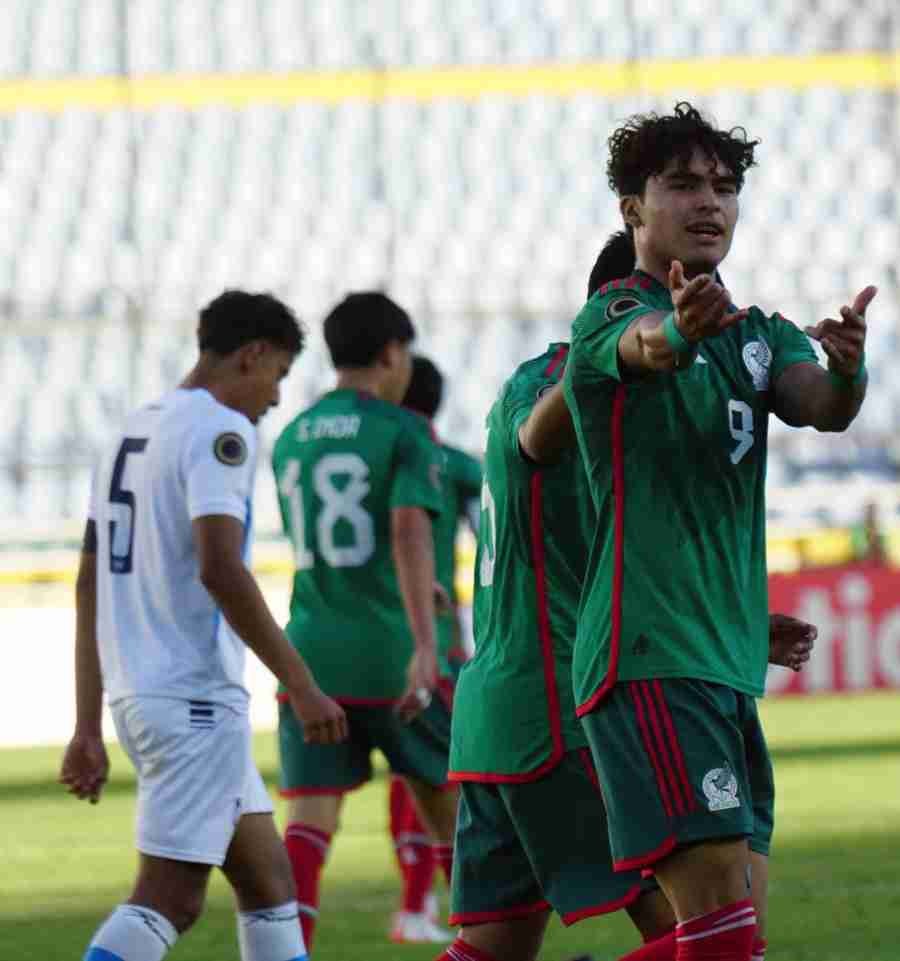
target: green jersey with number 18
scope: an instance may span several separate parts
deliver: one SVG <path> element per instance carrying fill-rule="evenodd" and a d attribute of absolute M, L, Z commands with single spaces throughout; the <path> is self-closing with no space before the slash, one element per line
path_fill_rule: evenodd
<path fill-rule="evenodd" d="M 726 685 L 756 697 L 763 693 L 768 647 L 768 624 L 764 494 L 768 424 L 774 383 L 790 365 L 817 362 L 806 335 L 777 313 L 769 316 L 753 306 L 747 319 L 716 338 L 702 341 L 696 361 L 683 371 L 626 379 L 619 366 L 618 341 L 629 324 L 643 313 L 673 310 L 668 288 L 640 270 L 631 277 L 605 286 L 587 303 L 575 321 L 564 386 L 598 513 L 580 610 L 573 673 L 579 715 L 592 710 L 618 680 L 688 677 Z"/>
<path fill-rule="evenodd" d="M 552 770 L 565 753 L 586 743 L 575 714 L 571 680 L 571 662 L 578 604 L 593 521 L 593 508 L 584 471 L 574 447 L 552 466 L 538 467 L 521 453 L 517 433 L 542 393 L 561 378 L 568 346 L 554 343 L 544 355 L 522 364 L 505 385 L 489 414 L 475 578 L 474 617 L 475 655 L 461 670 L 455 694 L 449 778 L 456 781 L 519 782 L 537 779 Z"/>
<path fill-rule="evenodd" d="M 398 507 L 422 507 L 434 516 L 442 510 L 442 453 L 432 439 L 428 425 L 420 416 L 356 390 L 340 389 L 326 394 L 312 407 L 298 415 L 279 436 L 272 455 L 284 528 L 294 547 L 295 571 L 287 635 L 306 661 L 323 692 L 347 703 L 386 704 L 400 697 L 406 685 L 406 673 L 414 646 L 399 588 L 392 555 L 391 512 Z"/>

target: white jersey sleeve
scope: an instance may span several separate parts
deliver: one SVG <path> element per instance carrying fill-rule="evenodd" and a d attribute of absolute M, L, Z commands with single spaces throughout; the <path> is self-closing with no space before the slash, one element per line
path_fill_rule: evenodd
<path fill-rule="evenodd" d="M 236 415 L 231 417 L 223 410 L 222 415 L 198 427 L 189 439 L 186 452 L 185 473 L 188 515 L 192 521 L 202 516 L 227 515 L 244 522 L 247 515 L 248 501 L 252 494 L 256 457 L 256 432 L 246 419 Z"/>

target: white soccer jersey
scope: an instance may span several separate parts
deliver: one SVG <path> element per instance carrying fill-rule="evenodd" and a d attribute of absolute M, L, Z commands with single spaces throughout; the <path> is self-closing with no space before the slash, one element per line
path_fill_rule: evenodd
<path fill-rule="evenodd" d="M 178 389 L 130 414 L 122 434 L 102 458 L 94 475 L 89 515 L 97 525 L 97 633 L 104 684 L 110 704 L 132 696 L 161 696 L 223 703 L 245 712 L 249 696 L 243 684 L 245 646 L 229 627 L 199 578 L 198 560 L 192 536 L 192 521 L 200 516 L 225 514 L 239 519 L 245 526 L 245 563 L 249 555 L 252 519 L 251 500 L 256 458 L 256 430 L 245 416 L 219 403 L 204 389 Z"/>

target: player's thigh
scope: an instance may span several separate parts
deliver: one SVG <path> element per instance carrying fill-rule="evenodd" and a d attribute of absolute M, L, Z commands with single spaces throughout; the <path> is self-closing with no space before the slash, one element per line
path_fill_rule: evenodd
<path fill-rule="evenodd" d="M 404 721 L 389 707 L 370 709 L 370 733 L 373 743 L 381 750 L 393 772 L 435 787 L 446 785 L 448 768 L 451 718 L 448 705 L 444 698 L 438 694 L 433 697 L 428 707 L 410 721 Z"/>
<path fill-rule="evenodd" d="M 638 871 L 615 871 L 612 864 L 606 811 L 590 752 L 586 748 L 568 752 L 554 769 L 539 779 L 525 783 L 499 785 L 498 789 L 514 829 L 544 896 L 567 926 L 585 918 L 612 912 L 632 904 L 646 891 L 656 887 L 655 882 L 642 880 Z"/>
<path fill-rule="evenodd" d="M 293 899 L 295 890 L 291 867 L 284 845 L 276 830 L 272 813 L 255 813 L 242 816 L 237 827 L 222 870 L 234 890 L 240 909 L 244 911 L 258 910 L 283 904 Z"/>
<path fill-rule="evenodd" d="M 360 709 L 348 708 L 349 736 L 343 743 L 332 745 L 311 744 L 304 741 L 302 724 L 288 703 L 280 703 L 278 737 L 280 761 L 280 794 L 288 799 L 309 796 L 339 796 L 365 783 L 372 777 L 371 756 L 372 745 L 366 728 L 365 719 L 359 719 Z"/>
<path fill-rule="evenodd" d="M 764 732 L 758 712 L 756 699 L 743 694 L 741 716 L 750 792 L 752 796 L 754 821 L 753 832 L 749 840 L 750 850 L 765 857 L 769 855 L 774 828 L 775 788 L 773 767 Z"/>
<path fill-rule="evenodd" d="M 138 774 L 136 830 L 138 851 L 156 858 L 210 865 L 222 865 L 239 818 L 245 809 L 252 760 L 250 755 L 251 733 L 247 717 L 219 704 L 163 698 L 132 698 L 113 707 L 117 727 L 124 735 Z"/>
<path fill-rule="evenodd" d="M 613 861 L 618 871 L 653 866 L 680 846 L 710 840 L 750 837 L 754 828 L 754 812 L 738 706 L 739 694 L 728 687 L 687 679 L 619 682 L 595 711 L 581 718 L 600 777 L 608 814 Z"/>
<path fill-rule="evenodd" d="M 451 892 L 450 924 L 470 926 L 493 922 L 513 921 L 548 912 L 551 906 L 544 897 L 528 856 L 497 785 L 475 782 L 463 782 L 461 786 L 455 836 Z"/>

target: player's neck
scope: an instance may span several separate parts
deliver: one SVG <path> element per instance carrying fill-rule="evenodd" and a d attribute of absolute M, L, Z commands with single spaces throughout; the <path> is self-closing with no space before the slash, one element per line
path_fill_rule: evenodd
<path fill-rule="evenodd" d="M 234 409 L 238 409 L 228 388 L 229 386 L 227 379 L 219 375 L 219 371 L 212 366 L 200 360 L 186 376 L 179 386 L 186 390 L 203 389 L 212 395 L 219 403 Z"/>
<path fill-rule="evenodd" d="M 377 370 L 366 368 L 358 369 L 342 369 L 338 371 L 337 382 L 334 389 L 343 390 L 352 390 L 364 392 L 383 399 L 383 385 Z"/>
<path fill-rule="evenodd" d="M 635 268 L 652 277 L 665 287 L 669 287 L 669 273 L 671 266 L 671 261 L 661 261 L 656 258 L 637 253 Z M 683 263 L 685 280 L 690 280 L 703 273 L 715 274 L 716 266 Z"/>

